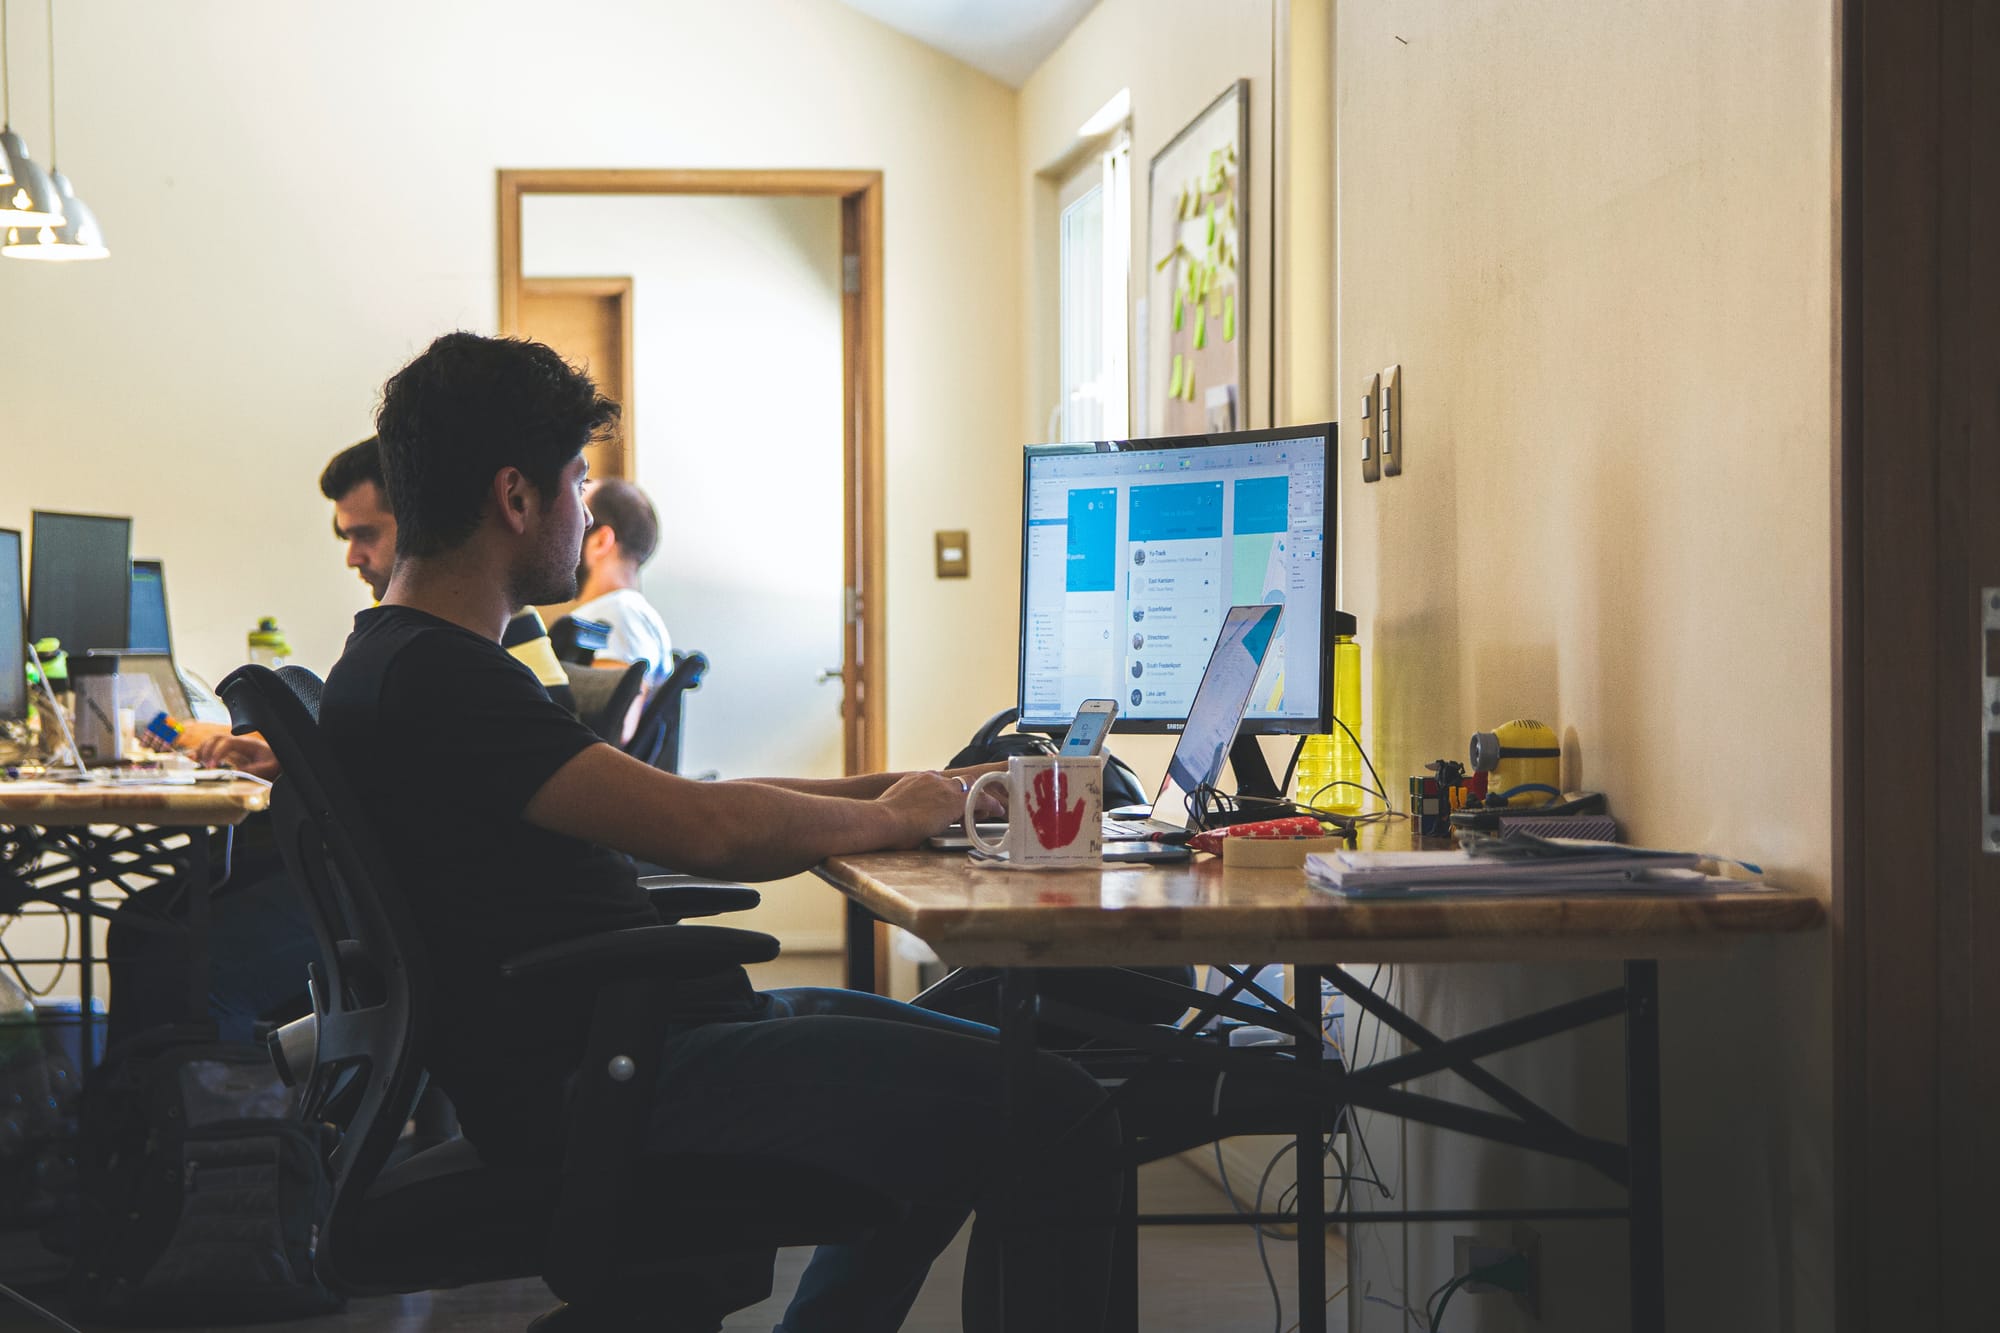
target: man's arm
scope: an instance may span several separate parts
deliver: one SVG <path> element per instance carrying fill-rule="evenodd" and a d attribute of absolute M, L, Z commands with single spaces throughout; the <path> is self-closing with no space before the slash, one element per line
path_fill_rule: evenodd
<path fill-rule="evenodd" d="M 900 772 L 886 772 L 831 779 L 761 778 L 733 780 L 724 786 L 739 782 L 774 787 L 796 792 L 868 800 L 876 798 L 908 774 Z M 988 771 L 1004 771 L 1007 763 L 1001 762 L 942 770 L 943 777 L 962 779 L 969 784 Z"/>
<path fill-rule="evenodd" d="M 691 873 L 764 881 L 802 872 L 830 856 L 912 846 L 950 826 L 962 812 L 963 794 L 957 781 L 931 773 L 902 774 L 871 800 L 812 794 L 756 782 L 702 783 L 659 771 L 601 743 L 579 752 L 543 784 L 522 812 L 535 825 Z"/>

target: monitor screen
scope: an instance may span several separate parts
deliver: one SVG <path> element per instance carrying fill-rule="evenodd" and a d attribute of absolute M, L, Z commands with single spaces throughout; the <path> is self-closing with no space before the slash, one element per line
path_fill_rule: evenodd
<path fill-rule="evenodd" d="M 0 721 L 24 721 L 28 712 L 23 595 L 21 533 L 0 528 Z"/>
<path fill-rule="evenodd" d="M 1325 634 L 1334 586 L 1335 426 L 1328 424 L 1263 431 L 1029 448 L 1025 465 L 1019 702 L 1023 729 L 1053 730 L 1066 725 L 1083 699 L 1118 697 L 1118 730 L 1172 732 L 1183 727 L 1229 606 L 1251 604 L 1283 605 L 1285 613 L 1242 724 L 1246 733 L 1315 733 L 1330 728 L 1331 671 Z"/>
<path fill-rule="evenodd" d="M 54 636 L 69 655 L 80 656 L 91 650 L 121 651 L 127 647 L 130 604 L 130 519 L 54 513 L 38 511 L 33 514 L 29 616 L 29 634 L 36 640 Z"/>
<path fill-rule="evenodd" d="M 127 649 L 136 653 L 170 654 L 172 650 L 162 562 L 155 560 L 132 560 L 131 565 L 129 625 Z"/>

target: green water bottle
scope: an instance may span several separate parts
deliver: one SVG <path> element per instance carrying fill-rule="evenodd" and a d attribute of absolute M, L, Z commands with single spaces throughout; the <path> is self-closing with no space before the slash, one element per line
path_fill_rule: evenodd
<path fill-rule="evenodd" d="M 274 670 L 288 662 L 291 651 L 289 641 L 274 617 L 261 617 L 257 626 L 248 636 L 248 662 Z"/>
<path fill-rule="evenodd" d="M 1337 726 L 1333 734 L 1307 737 L 1296 765 L 1292 799 L 1300 804 L 1345 815 L 1359 812 L 1365 792 L 1362 783 L 1363 766 L 1358 741 L 1361 711 L 1361 652 L 1355 640 L 1356 620 L 1350 613 L 1331 611 L 1334 636 L 1332 659 L 1334 715 L 1346 729 Z"/>

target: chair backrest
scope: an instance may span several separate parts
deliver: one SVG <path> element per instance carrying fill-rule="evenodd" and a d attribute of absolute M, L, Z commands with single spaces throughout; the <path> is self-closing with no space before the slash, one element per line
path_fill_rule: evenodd
<path fill-rule="evenodd" d="M 609 623 L 568 614 L 561 617 L 548 628 L 548 635 L 557 658 L 564 663 L 581 666 L 590 666 L 598 653 L 606 647 L 612 628 Z"/>
<path fill-rule="evenodd" d="M 368 823 L 315 724 L 321 682 L 304 668 L 243 666 L 224 679 L 219 688 L 238 731 L 257 730 L 270 746 L 283 771 L 272 793 L 272 814 L 282 856 L 293 881 L 305 895 L 321 961 L 313 967 L 312 991 L 318 1041 L 312 1070 L 301 1090 L 300 1114 L 308 1124 L 333 1123 L 342 1135 L 329 1163 L 336 1196 L 319 1254 L 320 1272 L 331 1281 L 338 1280 L 341 1244 L 352 1218 L 404 1129 L 423 1086 L 430 975 L 420 934 Z"/>
<path fill-rule="evenodd" d="M 581 667 L 565 662 L 562 667 L 569 679 L 577 717 L 601 738 L 616 746 L 622 743 L 625 721 L 643 686 L 649 664 L 643 659 L 619 667 Z"/>
<path fill-rule="evenodd" d="M 673 773 L 680 773 L 685 694 L 699 688 L 709 668 L 709 660 L 703 653 L 674 651 L 674 670 L 645 704 L 631 739 L 626 746 L 627 753 L 654 767 Z"/>

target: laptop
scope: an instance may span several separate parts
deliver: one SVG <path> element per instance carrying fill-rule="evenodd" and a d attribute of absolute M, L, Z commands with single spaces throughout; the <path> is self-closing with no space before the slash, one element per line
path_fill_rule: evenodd
<path fill-rule="evenodd" d="M 1186 833 L 1191 825 L 1189 796 L 1200 788 L 1214 784 L 1220 776 L 1283 614 L 1282 605 L 1243 605 L 1229 608 L 1189 709 L 1187 720 L 1147 818 L 1137 820 L 1106 815 L 1102 839 L 1107 843 L 1142 843 L 1163 834 Z M 962 833 L 936 836 L 927 845 L 940 850 L 964 850 L 971 844 Z M 980 831 L 990 837 L 1004 833 L 1005 824 L 981 824 Z M 1107 847 L 1108 858 L 1119 855 Z"/>
<path fill-rule="evenodd" d="M 1106 842 L 1149 840 L 1158 835 L 1187 832 L 1192 824 L 1191 796 L 1202 787 L 1212 786 L 1220 776 L 1283 615 L 1282 605 L 1234 605 L 1226 614 L 1148 818 L 1134 821 L 1106 815 L 1103 835 Z"/>

